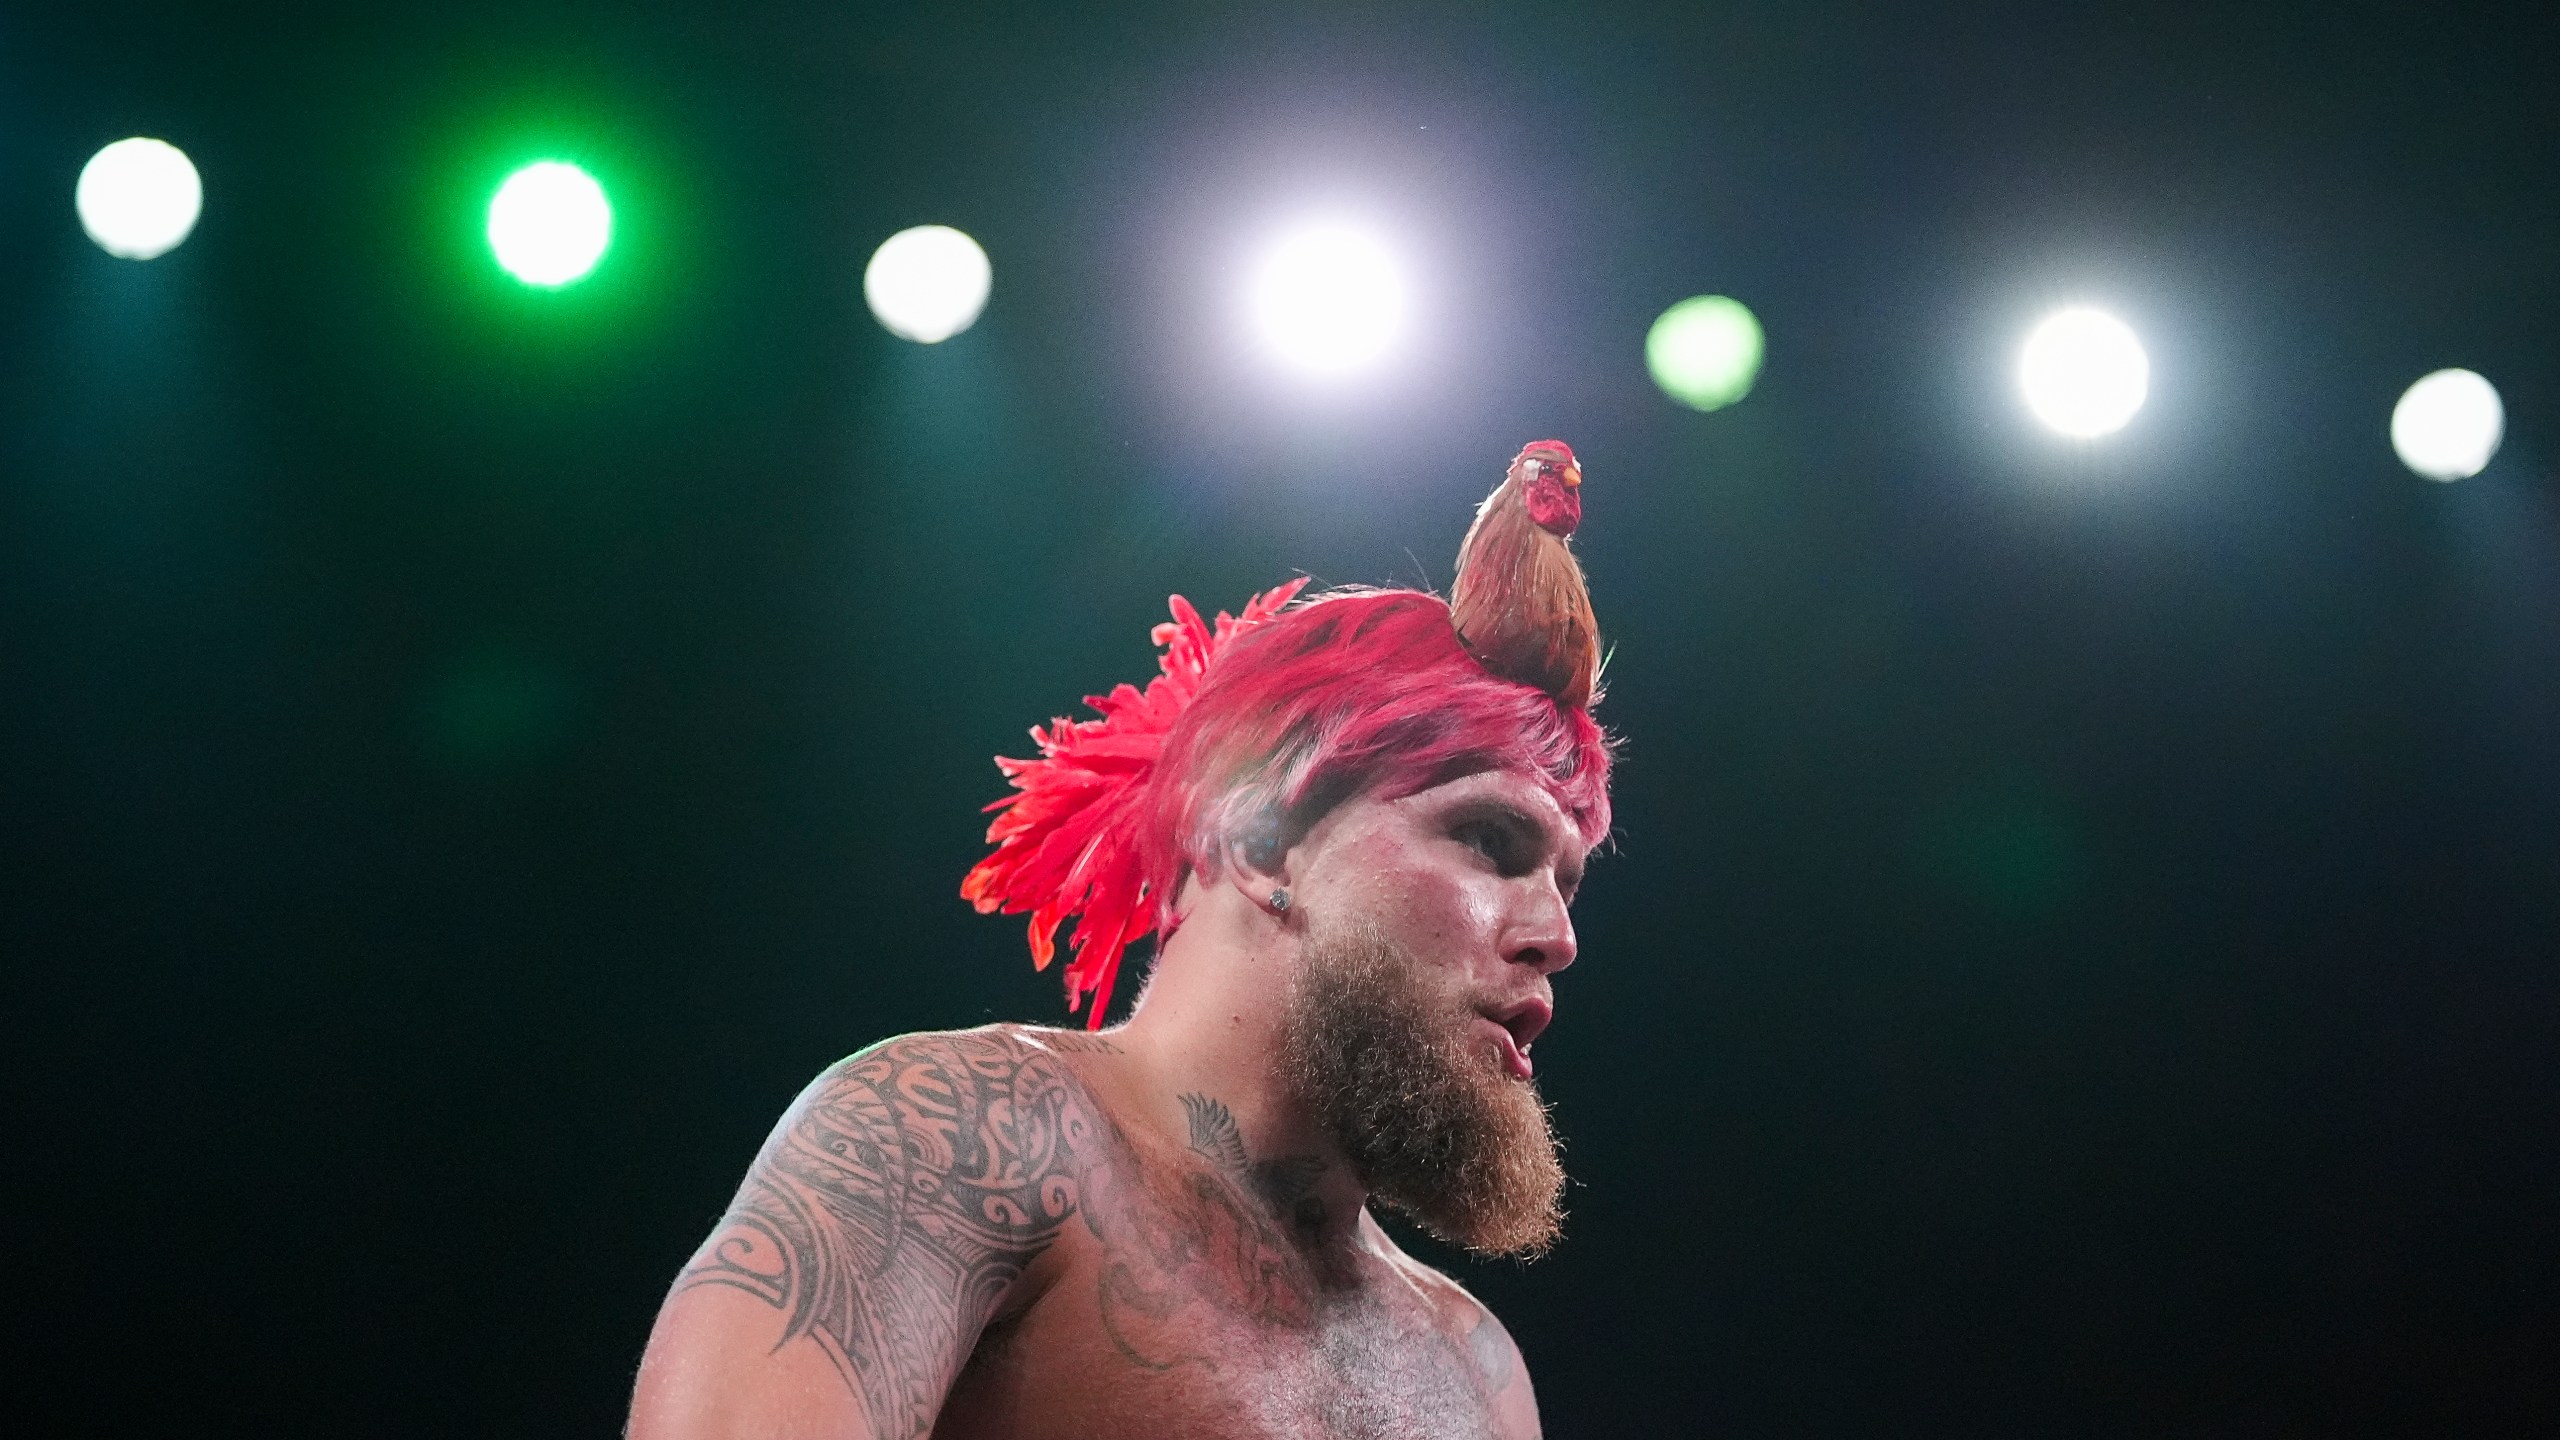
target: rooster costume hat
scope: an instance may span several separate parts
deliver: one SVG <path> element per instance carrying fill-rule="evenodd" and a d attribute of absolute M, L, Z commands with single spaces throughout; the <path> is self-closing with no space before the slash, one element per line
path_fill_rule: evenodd
<path fill-rule="evenodd" d="M 1580 519 L 1581 468 L 1561 440 L 1526 445 L 1480 508 L 1462 544 L 1451 599 L 1411 590 L 1357 590 L 1301 597 L 1304 578 L 1286 583 L 1207 623 L 1181 595 L 1152 636 L 1163 652 L 1159 677 L 1085 700 L 1099 717 L 1032 728 L 1038 758 L 995 760 L 1015 791 L 991 804 L 990 854 L 969 872 L 960 891 L 982 913 L 1030 913 L 1029 946 L 1039 969 L 1054 960 L 1058 927 L 1075 918 L 1065 979 L 1068 1005 L 1100 1029 L 1126 947 L 1151 932 L 1172 933 L 1174 903 L 1186 874 L 1216 877 L 1232 843 L 1276 856 L 1333 806 L 1364 792 L 1395 799 L 1474 772 L 1512 768 L 1542 779 L 1588 845 L 1608 832 L 1610 740 L 1588 713 L 1599 696 L 1600 645 L 1587 586 L 1568 542 Z"/>

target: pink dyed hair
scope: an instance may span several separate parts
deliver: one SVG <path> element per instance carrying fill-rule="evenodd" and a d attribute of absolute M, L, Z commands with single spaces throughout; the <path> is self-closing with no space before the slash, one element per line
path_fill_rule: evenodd
<path fill-rule="evenodd" d="M 1088 700 L 1098 718 L 1033 728 L 1039 757 L 996 759 L 1015 792 L 994 802 L 987 841 L 996 848 L 965 877 L 960 892 L 982 912 L 1030 913 L 1028 940 L 1037 968 L 1053 962 L 1060 925 L 1075 920 L 1065 980 L 1070 1011 L 1090 1000 L 1087 1025 L 1100 1028 L 1125 948 L 1151 931 L 1171 935 L 1182 880 L 1222 874 L 1230 843 L 1278 854 L 1334 806 L 1363 793 L 1396 799 L 1469 774 L 1508 768 L 1545 783 L 1586 844 L 1598 845 L 1609 829 L 1610 740 L 1584 709 L 1485 670 L 1460 641 L 1447 601 L 1417 591 L 1344 591 L 1292 604 L 1304 580 L 1274 589 L 1209 624 L 1179 595 L 1171 599 L 1173 622 L 1156 627 L 1162 673 L 1142 689 L 1125 683 Z"/>
<path fill-rule="evenodd" d="M 1198 693 L 1166 740 L 1148 785 L 1138 852 L 1164 937 L 1174 930 L 1173 906 L 1186 873 L 1216 879 L 1231 843 L 1287 848 L 1335 806 L 1360 795 L 1397 799 L 1476 772 L 1513 769 L 1546 785 L 1586 845 L 1598 845 L 1609 830 L 1610 741 L 1585 710 L 1564 706 L 1536 688 L 1492 676 L 1463 648 L 1442 598 L 1417 591 L 1375 590 L 1323 594 L 1235 637 L 1208 667 Z"/>

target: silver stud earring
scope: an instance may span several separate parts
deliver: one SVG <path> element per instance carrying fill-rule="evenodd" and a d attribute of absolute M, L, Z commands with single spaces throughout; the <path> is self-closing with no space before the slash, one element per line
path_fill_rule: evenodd
<path fill-rule="evenodd" d="M 1272 893 L 1268 902 L 1270 908 L 1275 914 L 1287 912 L 1292 903 L 1292 897 L 1286 888 L 1276 888 Z"/>

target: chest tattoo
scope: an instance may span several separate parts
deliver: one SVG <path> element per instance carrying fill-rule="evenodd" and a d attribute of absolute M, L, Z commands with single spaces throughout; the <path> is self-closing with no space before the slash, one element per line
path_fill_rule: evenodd
<path fill-rule="evenodd" d="M 1121 1355 L 1147 1370 L 1168 1370 L 1185 1363 L 1220 1369 L 1213 1340 L 1242 1322 L 1254 1331 L 1307 1333 L 1315 1322 L 1314 1284 L 1309 1265 L 1255 1202 L 1255 1171 L 1229 1107 L 1207 1095 L 1181 1095 L 1188 1123 L 1191 1155 L 1207 1165 L 1169 1165 L 1153 1184 L 1128 1183 L 1106 1198 L 1098 1193 L 1083 1214 L 1104 1248 L 1097 1291 L 1105 1331 Z M 1136 1179 L 1115 1166 L 1111 1180 Z"/>

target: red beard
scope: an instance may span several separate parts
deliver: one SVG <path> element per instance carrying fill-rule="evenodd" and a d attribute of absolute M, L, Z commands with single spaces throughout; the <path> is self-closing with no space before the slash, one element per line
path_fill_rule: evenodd
<path fill-rule="evenodd" d="M 1335 1139 L 1372 1197 L 1436 1237 L 1480 1254 L 1532 1258 L 1550 1248 L 1560 1233 L 1564 1176 L 1544 1102 L 1532 1083 L 1512 1078 L 1479 1032 L 1474 1009 L 1452 1010 L 1419 979 L 1419 966 L 1373 931 L 1361 926 L 1346 933 L 1311 932 L 1303 969 L 1289 1003 L 1280 1062 L 1292 1095 Z"/>

